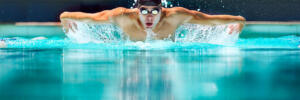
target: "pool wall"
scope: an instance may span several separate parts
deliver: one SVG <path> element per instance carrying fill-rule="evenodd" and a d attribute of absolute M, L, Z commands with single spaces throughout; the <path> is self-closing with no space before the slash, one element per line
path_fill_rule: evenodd
<path fill-rule="evenodd" d="M 286 22 L 253 22 L 249 22 L 243 30 L 241 35 L 239 36 L 242 38 L 248 38 L 265 37 L 277 37 L 291 35 L 295 35 L 300 36 L 300 23 Z"/>

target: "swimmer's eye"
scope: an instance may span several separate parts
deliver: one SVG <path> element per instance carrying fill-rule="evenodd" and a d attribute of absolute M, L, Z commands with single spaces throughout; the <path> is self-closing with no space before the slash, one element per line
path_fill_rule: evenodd
<path fill-rule="evenodd" d="M 158 10 L 152 10 L 152 14 L 156 15 L 160 12 Z"/>
<path fill-rule="evenodd" d="M 145 15 L 148 14 L 148 10 L 142 10 L 141 13 Z"/>

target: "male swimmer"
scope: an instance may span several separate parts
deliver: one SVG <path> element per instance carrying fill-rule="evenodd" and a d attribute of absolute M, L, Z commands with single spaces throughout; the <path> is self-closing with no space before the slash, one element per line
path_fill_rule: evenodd
<path fill-rule="evenodd" d="M 89 23 L 94 23 L 98 24 L 105 23 L 110 23 L 119 26 L 122 30 L 131 40 L 136 41 L 145 41 L 147 34 L 147 30 L 152 30 L 155 34 L 155 39 L 162 39 L 167 38 L 173 35 L 179 26 L 185 23 L 197 24 L 206 25 L 218 25 L 235 23 L 239 24 L 234 26 L 230 26 L 231 31 L 236 31 L 240 33 L 244 25 L 245 20 L 246 19 L 240 16 L 222 15 L 209 15 L 198 11 L 190 10 L 181 7 L 167 8 L 163 8 L 161 4 L 161 0 L 138 0 L 137 3 L 136 8 L 132 9 L 128 9 L 120 7 L 112 10 L 106 10 L 101 12 L 90 14 L 92 13 L 74 12 L 65 12 L 60 15 L 60 19 L 61 19 L 63 27 L 68 31 L 73 31 L 77 29 L 76 25 L 73 21 L 77 21 Z"/>

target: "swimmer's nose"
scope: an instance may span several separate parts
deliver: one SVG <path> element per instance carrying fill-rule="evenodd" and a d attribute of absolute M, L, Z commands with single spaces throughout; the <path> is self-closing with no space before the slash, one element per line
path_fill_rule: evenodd
<path fill-rule="evenodd" d="M 152 15 L 148 15 L 146 19 L 149 23 L 149 21 L 152 22 L 154 18 Z"/>
<path fill-rule="evenodd" d="M 153 15 L 149 14 L 148 13 L 147 17 L 153 17 Z"/>

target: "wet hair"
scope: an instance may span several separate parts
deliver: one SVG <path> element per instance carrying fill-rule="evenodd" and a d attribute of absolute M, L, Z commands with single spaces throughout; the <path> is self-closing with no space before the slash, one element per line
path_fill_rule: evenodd
<path fill-rule="evenodd" d="M 157 6 L 161 5 L 161 0 L 137 0 L 137 4 L 136 7 L 143 6 L 141 5 L 148 6 Z"/>

